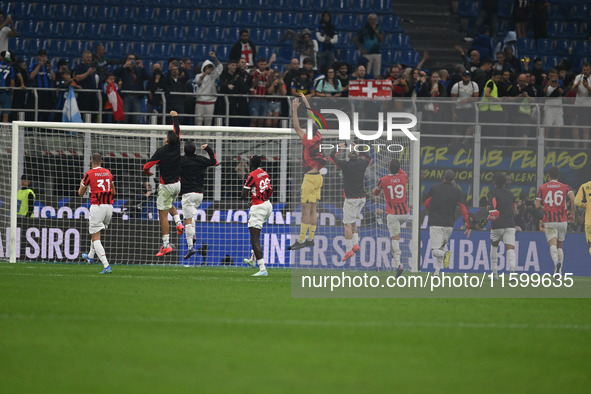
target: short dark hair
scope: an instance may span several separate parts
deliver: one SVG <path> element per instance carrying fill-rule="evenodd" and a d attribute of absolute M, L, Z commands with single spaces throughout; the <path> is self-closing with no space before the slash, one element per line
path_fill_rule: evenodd
<path fill-rule="evenodd" d="M 504 72 L 501 70 L 499 70 L 495 69 L 494 71 L 493 69 L 492 76 L 503 76 Z"/>
<path fill-rule="evenodd" d="M 389 164 L 390 173 L 392 174 L 396 174 L 399 172 L 400 168 L 400 161 L 397 159 L 392 159 Z"/>
<path fill-rule="evenodd" d="M 551 179 L 558 179 L 560 175 L 560 171 L 558 167 L 554 166 L 549 169 L 548 174 Z"/>
<path fill-rule="evenodd" d="M 261 167 L 262 163 L 262 157 L 257 155 L 255 155 L 251 157 L 250 162 L 250 169 L 253 170 L 257 169 L 257 168 Z"/>
<path fill-rule="evenodd" d="M 582 65 L 582 67 L 591 67 L 591 63 L 589 62 L 584 62 Z"/>
<path fill-rule="evenodd" d="M 493 178 L 493 184 L 497 187 L 504 187 L 506 183 L 507 179 L 506 175 L 503 173 L 496 173 Z"/>
<path fill-rule="evenodd" d="M 249 30 L 247 29 L 242 29 L 241 31 L 240 29 L 239 35 L 242 35 L 244 33 L 248 33 L 249 35 Z"/>
<path fill-rule="evenodd" d="M 453 170 L 449 169 L 444 172 L 444 181 L 449 182 L 453 182 L 451 181 L 455 180 L 456 174 Z"/>
<path fill-rule="evenodd" d="M 170 130 L 167 132 L 167 136 L 168 144 L 172 146 L 180 144 L 180 140 L 178 136 L 174 130 Z"/>
<path fill-rule="evenodd" d="M 186 140 L 184 146 L 184 151 L 185 155 L 191 156 L 195 154 L 196 148 L 194 142 L 190 140 Z"/>
<path fill-rule="evenodd" d="M 98 153 L 93 153 L 91 156 L 91 161 L 96 164 L 102 163 L 101 162 L 102 160 L 102 156 Z"/>

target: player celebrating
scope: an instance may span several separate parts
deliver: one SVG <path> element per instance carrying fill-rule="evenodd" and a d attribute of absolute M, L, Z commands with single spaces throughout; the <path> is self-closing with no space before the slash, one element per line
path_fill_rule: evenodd
<path fill-rule="evenodd" d="M 209 159 L 195 154 L 196 148 L 194 142 L 189 140 L 185 142 L 184 149 L 185 155 L 181 157 L 180 165 L 182 208 L 185 221 L 185 232 L 188 251 L 183 259 L 187 259 L 197 252 L 194 245 L 195 229 L 193 222 L 193 218 L 203 199 L 203 192 L 205 191 L 204 182 L 207 167 L 219 165 L 212 149 L 206 144 L 201 145 L 201 149 L 206 151 L 209 155 Z"/>
<path fill-rule="evenodd" d="M 317 221 L 317 201 L 320 199 L 323 182 L 323 178 L 319 171 L 326 165 L 326 160 L 320 151 L 319 147 L 322 142 L 322 136 L 317 128 L 314 127 L 313 139 L 308 139 L 307 134 L 300 128 L 297 112 L 301 101 L 297 98 L 292 101 L 294 128 L 301 140 L 303 145 L 302 158 L 304 169 L 304 176 L 301 188 L 302 216 L 299 238 L 295 243 L 288 247 L 288 250 L 295 250 L 307 247 L 313 247 Z M 314 115 L 304 94 L 300 94 L 301 99 L 308 110 L 308 116 Z M 309 232 L 307 240 L 306 235 Z"/>
<path fill-rule="evenodd" d="M 430 237 L 432 253 L 437 260 L 437 266 L 435 270 L 435 275 L 439 275 L 441 267 L 449 268 L 451 251 L 444 252 L 444 248 L 452 234 L 455 215 L 456 206 L 460 206 L 466 225 L 466 229 L 464 233 L 469 237 L 471 232 L 468 211 L 463 201 L 463 196 L 459 187 L 455 185 L 455 179 L 456 175 L 453 170 L 446 170 L 444 173 L 444 182 L 432 187 L 424 204 L 429 211 L 429 216 L 428 223 L 430 227 Z"/>
<path fill-rule="evenodd" d="M 91 203 L 89 219 L 89 231 L 92 240 L 90 250 L 88 254 L 82 254 L 82 257 L 92 264 L 96 252 L 104 268 L 99 274 L 105 274 L 113 272 L 106 257 L 105 250 L 100 241 L 101 230 L 106 229 L 110 223 L 113 211 L 113 196 L 115 192 L 113 184 L 113 177 L 110 171 L 101 167 L 102 161 L 102 156 L 98 153 L 93 153 L 91 157 L 91 169 L 86 172 L 78 190 L 78 194 L 81 198 L 90 186 L 90 191 Z"/>
<path fill-rule="evenodd" d="M 575 205 L 582 208 L 586 207 L 585 220 L 585 230 L 587 245 L 589 248 L 589 252 L 591 255 L 591 181 L 582 185 L 579 189 L 575 197 Z"/>
<path fill-rule="evenodd" d="M 400 240 L 401 225 L 407 222 L 409 215 L 409 209 L 407 201 L 407 195 L 408 177 L 405 171 L 400 168 L 400 162 L 396 159 L 392 159 L 389 164 L 389 174 L 380 179 L 374 192 L 375 195 L 379 195 L 383 191 L 386 202 L 387 224 L 391 239 L 391 249 L 394 263 L 397 268 L 396 273 L 396 277 L 400 276 L 403 271 L 400 259 L 401 255 Z"/>
<path fill-rule="evenodd" d="M 554 263 L 555 269 L 555 274 L 561 274 L 562 270 L 564 255 L 562 246 L 566 233 L 568 224 L 567 220 L 574 220 L 575 206 L 574 194 L 569 186 L 558 182 L 560 172 L 558 168 L 554 166 L 549 169 L 548 174 L 550 181 L 544 184 L 539 188 L 537 197 L 535 201 L 535 207 L 538 208 L 543 205 L 544 211 L 544 215 L 543 219 L 546 238 L 549 244 L 551 257 Z M 567 216 L 566 203 L 566 197 L 570 198 L 571 208 L 571 215 Z"/>
<path fill-rule="evenodd" d="M 260 243 L 260 234 L 264 222 L 267 221 L 272 213 L 273 207 L 269 200 L 273 192 L 269 176 L 261 167 L 262 159 L 260 156 L 253 156 L 250 160 L 250 173 L 242 191 L 241 199 L 247 199 L 250 193 L 251 199 L 251 206 L 249 212 L 248 226 L 251 239 L 251 243 L 254 256 L 259 267 L 259 271 L 251 276 L 268 276 L 263 257 L 263 252 Z M 244 262 L 249 265 L 254 267 L 254 260 L 245 259 Z"/>
<path fill-rule="evenodd" d="M 505 174 L 501 173 L 494 174 L 493 183 L 496 188 L 489 193 L 488 198 L 490 203 L 489 208 L 489 218 L 492 222 L 490 240 L 491 238 L 491 250 L 490 255 L 491 263 L 491 267 L 494 277 L 498 279 L 497 265 L 498 261 L 497 252 L 497 248 L 501 238 L 504 243 L 506 251 L 508 265 L 510 272 L 515 272 L 516 263 L 515 244 L 515 214 L 514 195 L 505 188 L 507 180 Z"/>
<path fill-rule="evenodd" d="M 334 150 L 329 157 L 332 162 L 342 171 L 343 177 L 344 190 L 343 221 L 345 233 L 346 252 L 341 261 L 346 261 L 361 249 L 358 244 L 359 241 L 358 230 L 356 222 L 366 201 L 366 197 L 364 187 L 365 171 L 373 160 L 364 152 L 357 152 L 355 149 L 356 144 L 351 143 L 351 150 L 348 154 L 349 161 L 344 160 L 337 158 L 337 150 Z M 338 145 L 341 149 L 346 147 L 343 142 Z"/>
<path fill-rule="evenodd" d="M 181 189 L 180 178 L 180 162 L 181 158 L 180 151 L 180 129 L 176 111 L 171 111 L 173 126 L 173 130 L 168 131 L 165 142 L 165 145 L 158 149 L 144 166 L 143 171 L 149 176 L 153 175 L 149 169 L 158 163 L 160 171 L 160 182 L 157 200 L 157 206 L 162 237 L 162 246 L 156 256 L 160 257 L 173 251 L 169 241 L 169 230 L 168 214 L 171 214 L 176 224 L 177 234 L 180 235 L 184 232 L 184 227 L 177 211 L 173 204 L 177 197 Z"/>

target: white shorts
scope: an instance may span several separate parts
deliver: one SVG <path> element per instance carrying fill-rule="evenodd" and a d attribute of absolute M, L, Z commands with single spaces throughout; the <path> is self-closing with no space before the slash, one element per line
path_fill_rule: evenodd
<path fill-rule="evenodd" d="M 545 109 L 544 114 L 543 121 L 543 125 L 546 126 L 555 126 L 559 127 L 564 126 L 563 116 L 563 112 L 562 108 L 558 109 Z"/>
<path fill-rule="evenodd" d="M 98 205 L 91 205 L 90 209 L 89 228 L 89 233 L 94 234 L 102 230 L 107 228 L 111 221 L 113 212 L 113 206 L 109 204 L 102 204 Z"/>
<path fill-rule="evenodd" d="M 193 193 L 187 193 L 183 194 L 181 200 L 184 219 L 192 219 L 197 212 L 197 208 L 199 207 L 202 202 L 203 198 L 203 193 L 191 192 Z"/>
<path fill-rule="evenodd" d="M 268 220 L 272 213 L 273 209 L 272 205 L 269 200 L 264 202 L 264 203 L 256 205 L 251 206 L 249 211 L 248 228 L 252 227 L 262 229 L 263 224 Z"/>
<path fill-rule="evenodd" d="M 408 219 L 410 215 L 398 215 L 388 214 L 387 217 L 387 224 L 389 231 L 391 237 L 394 237 L 400 234 L 401 230 L 401 225 L 405 223 Z"/>
<path fill-rule="evenodd" d="M 364 205 L 366 201 L 366 198 L 351 199 L 345 198 L 343 208 L 343 224 L 352 224 L 356 222 L 360 218 L 360 214 Z"/>
<path fill-rule="evenodd" d="M 490 238 L 492 242 L 498 242 L 502 239 L 505 245 L 511 245 L 515 246 L 515 238 L 516 228 L 503 228 L 501 229 L 491 229 Z"/>
<path fill-rule="evenodd" d="M 567 230 L 568 222 L 547 222 L 549 223 L 544 223 L 545 231 L 546 238 L 548 242 L 555 237 L 560 242 L 564 241 Z"/>
<path fill-rule="evenodd" d="M 431 249 L 442 249 L 447 243 L 453 232 L 453 227 L 430 226 L 430 233 Z"/>
<path fill-rule="evenodd" d="M 157 201 L 157 209 L 160 211 L 164 211 L 169 209 L 172 207 L 172 203 L 177 199 L 179 192 L 180 194 L 181 185 L 180 181 L 172 184 L 161 184 L 159 185 Z"/>

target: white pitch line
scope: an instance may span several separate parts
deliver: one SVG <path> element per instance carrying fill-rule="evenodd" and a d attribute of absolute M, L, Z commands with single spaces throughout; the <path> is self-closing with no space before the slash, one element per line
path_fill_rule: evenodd
<path fill-rule="evenodd" d="M 554 324 L 497 323 L 457 322 L 448 322 L 402 321 L 385 322 L 375 321 L 350 321 L 294 320 L 244 319 L 197 317 L 169 318 L 155 317 L 127 316 L 65 315 L 56 315 L 52 314 L 44 315 L 7 314 L 3 312 L 0 316 L 1 320 L 45 320 L 68 321 L 97 321 L 145 323 L 221 324 L 240 325 L 277 325 L 292 326 L 365 327 L 398 327 L 421 328 L 443 328 L 466 329 L 519 329 L 587 331 L 591 331 L 591 325 L 564 324 L 566 325 Z"/>

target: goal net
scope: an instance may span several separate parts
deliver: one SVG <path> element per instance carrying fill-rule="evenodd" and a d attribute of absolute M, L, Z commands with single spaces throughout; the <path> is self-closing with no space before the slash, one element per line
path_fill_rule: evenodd
<path fill-rule="evenodd" d="M 310 256 L 286 250 L 290 242 L 296 239 L 301 177 L 301 141 L 291 129 L 181 126 L 181 153 L 185 141 L 194 140 L 198 153 L 207 156 L 199 147 L 204 143 L 212 147 L 220 164 L 207 170 L 204 198 L 194 217 L 197 253 L 188 259 L 183 259 L 188 249 L 185 235 L 177 236 L 171 216 L 171 241 L 174 251 L 164 256 L 155 257 L 162 243 L 156 205 L 159 177 L 157 170 L 152 177 L 145 176 L 142 169 L 156 149 L 163 145 L 166 133 L 173 126 L 151 125 L 86 124 L 38 122 L 14 122 L 11 127 L 0 128 L 0 224 L 5 231 L 0 231 L 0 259 L 14 261 L 31 261 L 85 263 L 80 255 L 89 251 L 91 238 L 88 229 L 90 201 L 88 193 L 80 198 L 77 193 L 83 175 L 90 167 L 90 155 L 96 151 L 103 156 L 103 166 L 112 172 L 115 191 L 113 217 L 109 229 L 102 231 L 101 240 L 111 264 L 163 264 L 243 266 L 243 258 L 250 258 L 250 238 L 247 226 L 248 202 L 239 198 L 249 171 L 249 159 L 254 155 L 264 156 L 263 169 L 268 172 L 274 191 L 272 198 L 273 213 L 263 227 L 261 241 L 266 262 L 270 267 L 296 267 Z M 337 173 L 329 166 L 325 180 L 326 190 L 319 205 L 319 235 L 331 241 L 342 236 L 342 203 L 337 195 L 341 188 Z M 385 217 L 375 216 L 363 229 L 362 246 L 365 250 L 363 260 L 346 268 L 361 269 L 388 269 L 388 265 L 378 260 L 379 256 L 385 256 L 388 238 Z M 419 223 L 412 218 L 402 234 L 403 262 L 417 268 L 418 237 L 411 234 L 412 223 Z M 374 161 L 367 174 L 368 191 L 375 186 L 376 181 L 386 170 L 392 154 L 386 151 L 374 154 Z M 413 154 L 409 150 L 398 157 L 409 176 L 409 202 L 412 208 L 418 187 L 412 183 L 419 171 L 413 169 Z M 325 248 L 323 260 L 332 261 L 332 253 L 340 259 L 339 248 Z M 406 137 L 396 136 L 390 143 L 408 144 Z M 22 192 L 29 189 L 34 192 L 34 203 L 29 207 L 29 194 Z M 173 204 L 182 212 L 180 196 Z M 322 265 L 318 268 L 336 268 L 340 265 Z M 327 141 L 338 142 L 336 137 L 327 135 Z M 412 252 L 412 242 L 416 242 L 416 252 Z M 325 246 L 318 244 L 319 252 Z"/>

